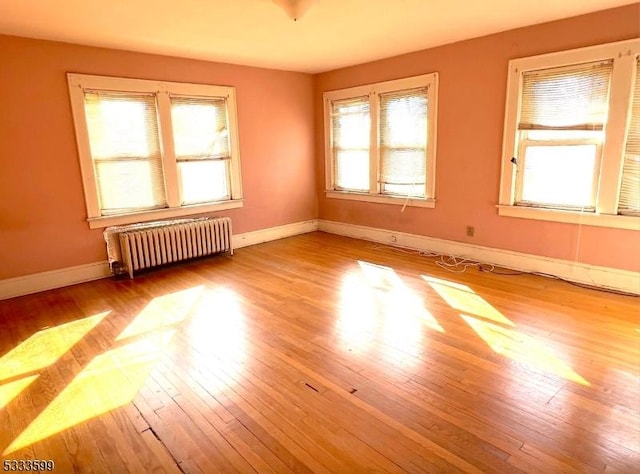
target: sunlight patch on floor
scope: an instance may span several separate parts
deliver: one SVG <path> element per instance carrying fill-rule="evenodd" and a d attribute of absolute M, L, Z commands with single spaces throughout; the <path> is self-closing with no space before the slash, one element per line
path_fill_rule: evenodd
<path fill-rule="evenodd" d="M 111 312 L 107 311 L 95 315 L 38 331 L 5 355 L 0 360 L 0 381 L 40 370 L 53 364 L 76 344 Z"/>
<path fill-rule="evenodd" d="M 476 315 L 505 325 L 514 326 L 514 323 L 505 316 L 483 298 L 466 285 L 438 278 L 431 277 L 423 275 L 422 277 L 440 296 L 451 307 L 463 313 Z"/>
<path fill-rule="evenodd" d="M 370 286 L 364 282 L 357 273 L 349 273 L 343 278 L 340 297 L 340 313 L 337 322 L 337 328 L 341 337 L 349 346 L 351 350 L 357 353 L 362 353 L 368 351 L 374 342 L 377 323 L 376 318 L 376 305 L 374 292 Z"/>
<path fill-rule="evenodd" d="M 385 316 L 384 322 L 391 334 L 397 334 L 400 327 L 400 333 L 407 334 L 412 329 L 420 330 L 422 324 L 433 330 L 443 333 L 445 331 L 433 315 L 426 308 L 422 297 L 406 285 L 392 268 L 361 261 L 357 261 L 371 288 L 377 291 L 378 298 Z"/>
<path fill-rule="evenodd" d="M 563 378 L 584 385 L 590 385 L 588 381 L 574 371 L 572 367 L 554 355 L 550 349 L 540 342 L 526 334 L 466 315 L 460 315 L 478 335 L 497 353 L 528 366 Z"/>
<path fill-rule="evenodd" d="M 551 350 L 533 338 L 515 330 L 515 324 L 467 285 L 438 278 L 421 275 L 429 285 L 450 307 L 465 314 L 459 314 L 475 332 L 479 337 L 483 339 L 494 352 L 525 365 L 563 378 L 584 385 L 590 385 L 588 381 L 574 371 L 572 367 L 554 355 Z"/>
<path fill-rule="evenodd" d="M 118 341 L 175 325 L 183 321 L 188 315 L 196 300 L 203 290 L 205 288 L 201 285 L 192 288 L 154 298 L 135 318 L 116 339 Z"/>
<path fill-rule="evenodd" d="M 0 385 L 0 411 L 4 408 L 36 379 L 39 375 L 32 375 L 30 376 L 4 383 Z"/>
<path fill-rule="evenodd" d="M 336 326 L 340 336 L 352 352 L 361 353 L 369 351 L 376 344 L 381 342 L 410 356 L 416 361 L 423 349 L 423 332 L 425 327 L 443 334 L 444 330 L 431 313 L 426 309 L 422 297 L 404 283 L 401 278 L 392 268 L 363 261 L 358 261 L 359 271 L 348 272 L 343 278 L 339 304 L 339 316 Z"/>
<path fill-rule="evenodd" d="M 189 341 L 189 346 L 205 356 L 212 357 L 224 364 L 225 369 L 233 373 L 241 371 L 249 349 L 246 338 L 245 318 L 239 296 L 231 290 L 221 287 L 203 294 L 184 331 Z"/>
<path fill-rule="evenodd" d="M 189 315 L 204 286 L 198 286 L 186 290 L 153 298 L 147 305 L 114 340 L 111 349 L 94 357 L 53 400 L 6 449 L 3 454 L 7 455 L 60 432 L 121 407 L 132 401 L 163 355 L 167 353 L 171 341 L 179 326 Z M 106 312 L 95 316 L 46 330 L 33 336 L 26 348 L 17 348 L 3 358 L 5 370 L 12 370 L 7 361 L 15 357 L 22 356 L 27 358 L 29 370 L 34 371 L 52 364 L 100 322 L 110 312 Z M 20 387 L 24 390 L 29 384 L 25 383 L 14 386 L 13 391 Z M 47 346 L 44 336 L 49 336 L 53 342 Z M 46 350 L 35 344 L 45 344 Z"/>
<path fill-rule="evenodd" d="M 96 356 L 31 423 L 6 449 L 2 455 L 7 455 L 62 431 L 123 406 L 130 402 L 144 383 L 163 353 L 176 330 L 170 330 L 160 333 L 156 333 L 135 342 L 117 348 Z"/>

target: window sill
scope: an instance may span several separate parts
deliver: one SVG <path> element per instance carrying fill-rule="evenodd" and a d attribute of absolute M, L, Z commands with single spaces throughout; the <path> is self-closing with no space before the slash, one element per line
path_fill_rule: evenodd
<path fill-rule="evenodd" d="M 503 216 L 558 222 L 605 227 L 640 231 L 640 217 L 632 216 L 599 214 L 593 213 L 561 210 L 545 209 L 527 207 L 504 205 L 498 205 L 498 215 Z"/>
<path fill-rule="evenodd" d="M 122 225 L 171 218 L 180 217 L 243 207 L 243 199 L 216 202 L 214 203 L 194 205 L 172 208 L 168 208 L 121 215 L 105 216 L 87 219 L 91 229 L 103 228 L 114 225 Z"/>
<path fill-rule="evenodd" d="M 363 193 L 345 192 L 339 191 L 327 190 L 325 193 L 327 198 L 331 198 L 340 199 L 360 201 L 398 205 L 404 206 L 405 204 L 410 207 L 414 207 L 435 208 L 435 199 L 423 199 L 411 198 L 407 200 L 406 197 L 399 197 L 383 195 L 378 195 Z"/>

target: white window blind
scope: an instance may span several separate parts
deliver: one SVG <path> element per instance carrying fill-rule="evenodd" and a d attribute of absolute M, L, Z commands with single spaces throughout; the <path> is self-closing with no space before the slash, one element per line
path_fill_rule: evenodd
<path fill-rule="evenodd" d="M 609 91 L 613 61 L 600 62 L 528 72 L 523 74 L 521 111 L 518 130 L 603 130 L 607 118 Z"/>
<path fill-rule="evenodd" d="M 175 151 L 181 194 L 181 204 L 186 205 L 230 199 L 229 174 L 230 146 L 226 98 L 171 97 L 171 112 Z"/>
<path fill-rule="evenodd" d="M 599 61 L 590 63 L 525 72 L 522 77 L 521 109 L 517 127 L 520 144 L 517 204 L 564 209 L 578 209 L 594 211 L 597 193 L 598 168 L 609 104 L 609 92 L 613 61 Z"/>
<path fill-rule="evenodd" d="M 632 105 L 626 144 L 619 203 L 619 212 L 623 214 L 628 213 L 640 213 L 640 56 L 636 61 L 635 81 L 634 85 Z"/>
<path fill-rule="evenodd" d="M 381 192 L 391 194 L 399 194 L 417 197 L 425 197 L 427 142 L 427 88 L 418 89 L 389 93 L 380 95 L 380 176 Z"/>
<path fill-rule="evenodd" d="M 331 144 L 333 160 L 334 184 L 336 190 L 359 191 L 368 191 L 370 186 L 369 177 L 370 135 L 371 121 L 369 96 L 333 101 L 331 107 L 331 115 L 332 139 Z"/>
<path fill-rule="evenodd" d="M 87 128 L 101 214 L 106 215 L 118 214 L 167 207 L 158 126 L 156 99 L 153 94 L 124 93 L 86 90 L 84 96 Z"/>

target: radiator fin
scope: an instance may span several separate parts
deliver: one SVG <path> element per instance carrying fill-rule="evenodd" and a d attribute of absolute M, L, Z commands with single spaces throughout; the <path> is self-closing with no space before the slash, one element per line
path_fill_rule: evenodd
<path fill-rule="evenodd" d="M 222 252 L 233 254 L 231 239 L 232 234 L 231 219 L 226 218 L 202 219 L 192 222 L 154 227 L 148 229 L 124 231 L 118 234 L 123 264 L 132 279 L 134 271 Z"/>

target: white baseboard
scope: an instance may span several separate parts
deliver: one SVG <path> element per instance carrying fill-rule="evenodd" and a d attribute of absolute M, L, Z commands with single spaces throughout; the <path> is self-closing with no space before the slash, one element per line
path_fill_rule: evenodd
<path fill-rule="evenodd" d="M 637 294 L 640 294 L 640 273 L 613 268 L 593 265 L 582 263 L 493 248 L 399 232 L 331 221 L 319 220 L 318 224 L 319 230 L 329 233 L 425 251 L 468 258 L 472 260 L 521 271 L 545 273 L 575 282 Z"/>
<path fill-rule="evenodd" d="M 300 222 L 264 229 L 233 235 L 232 240 L 233 248 L 235 249 L 288 237 L 318 230 L 318 220 L 311 220 Z"/>
<path fill-rule="evenodd" d="M 439 253 L 459 256 L 516 270 L 551 274 L 569 280 L 585 284 L 615 289 L 640 295 L 640 274 L 634 272 L 504 250 L 393 231 L 323 220 L 310 220 L 301 222 L 234 235 L 232 240 L 235 249 L 318 230 L 330 233 L 372 241 Z M 93 263 L 0 280 L 0 300 L 6 299 L 107 277 L 111 275 L 107 261 Z"/>
<path fill-rule="evenodd" d="M 107 261 L 103 261 L 59 269 L 7 279 L 0 280 L 0 300 L 29 294 L 99 279 L 107 277 L 111 275 L 110 269 Z"/>
<path fill-rule="evenodd" d="M 0 300 L 16 297 L 62 287 L 112 276 L 107 261 L 102 261 L 88 264 L 70 267 L 12 278 L 0 280 Z M 234 235 L 232 237 L 233 248 L 238 248 L 318 230 L 318 220 L 310 220 Z"/>

